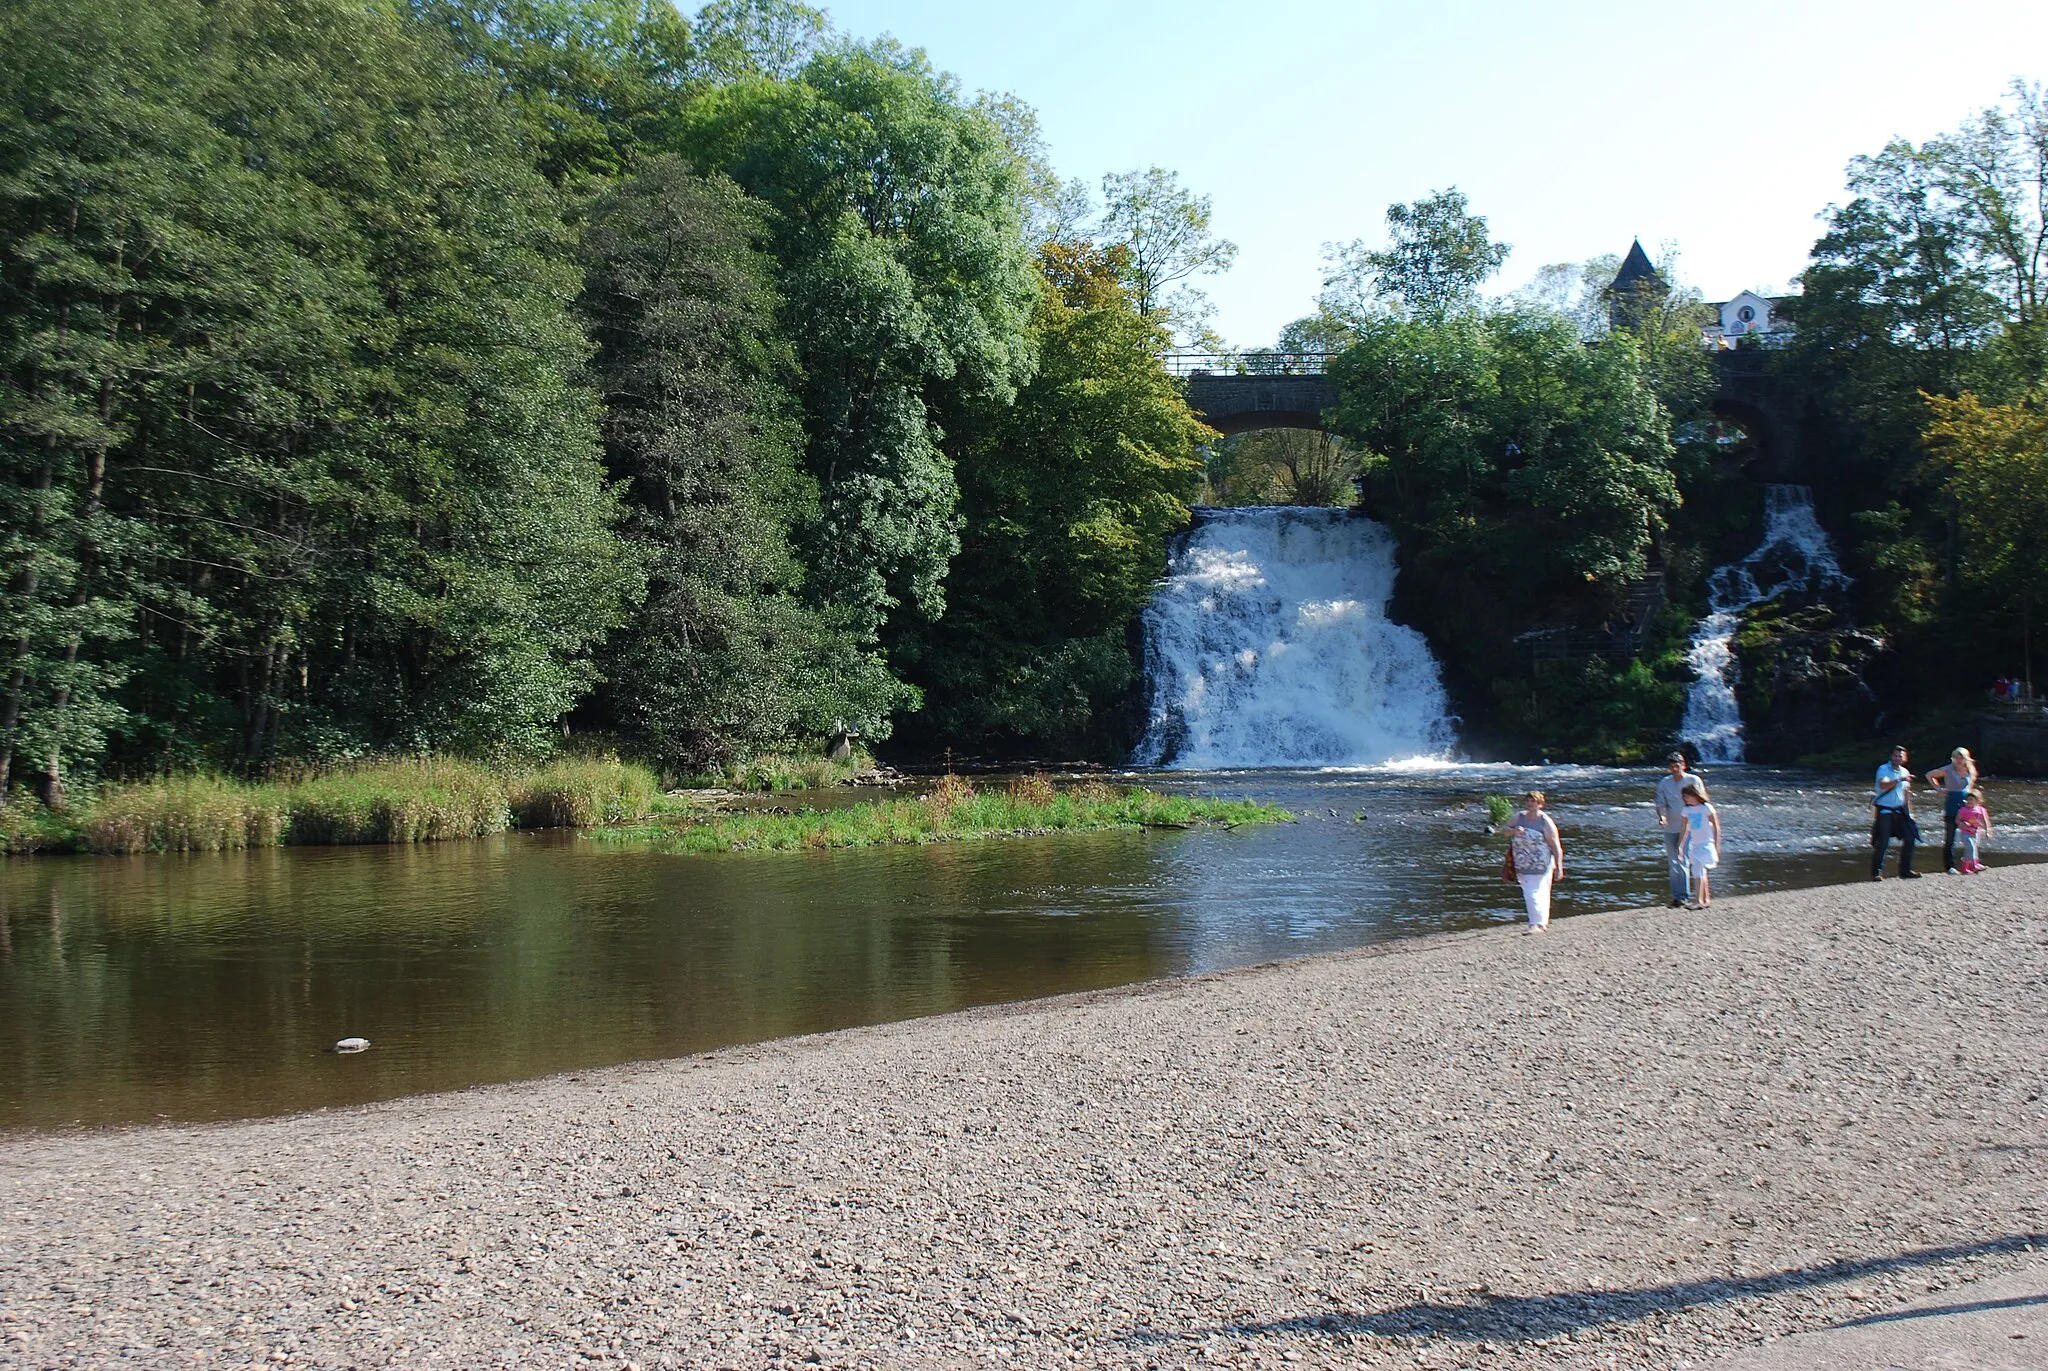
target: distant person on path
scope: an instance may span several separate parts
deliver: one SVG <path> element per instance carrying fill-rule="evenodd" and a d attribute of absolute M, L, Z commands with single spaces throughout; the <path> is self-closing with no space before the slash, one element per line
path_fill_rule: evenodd
<path fill-rule="evenodd" d="M 1944 823 L 1943 869 L 1950 875 L 1957 874 L 1955 855 L 1958 816 L 1966 798 L 1977 782 L 1977 770 L 1968 749 L 1959 747 L 1952 752 L 1950 764 L 1926 773 L 1926 780 L 1943 794 Z"/>
<path fill-rule="evenodd" d="M 1991 821 L 1981 789 L 1973 789 L 1968 795 L 1957 819 L 1958 843 L 1962 850 L 1960 870 L 1963 874 L 1976 874 L 1985 869 L 1979 853 L 1980 844 L 1993 838 Z"/>
<path fill-rule="evenodd" d="M 1873 881 L 1882 880 L 1884 860 L 1889 843 L 1895 839 L 1900 843 L 1899 878 L 1916 880 L 1919 874 L 1912 870 L 1913 851 L 1919 835 L 1910 809 L 1912 774 L 1908 766 L 1908 750 L 1900 744 L 1892 750 L 1889 761 L 1877 768 L 1872 799 L 1873 823 L 1871 834 Z"/>
<path fill-rule="evenodd" d="M 1689 895 L 1689 883 L 1683 848 L 1684 834 L 1683 828 L 1684 788 L 1688 781 L 1701 779 L 1687 770 L 1687 759 L 1683 752 L 1675 751 L 1667 756 L 1668 774 L 1659 780 L 1655 794 L 1655 806 L 1658 824 L 1664 835 L 1670 892 L 1669 907 L 1678 908 L 1686 905 Z"/>
<path fill-rule="evenodd" d="M 1708 873 L 1717 865 L 1722 838 L 1719 811 L 1708 801 L 1704 782 L 1693 776 L 1684 785 L 1682 819 L 1686 869 L 1690 886 L 1688 907 L 1696 910 L 1708 907 L 1711 901 Z"/>
<path fill-rule="evenodd" d="M 1559 832 L 1555 823 L 1544 811 L 1546 797 L 1542 791 L 1531 791 L 1525 796 L 1525 808 L 1506 824 L 1516 879 L 1523 893 L 1528 921 L 1527 934 L 1546 931 L 1549 923 L 1552 883 L 1563 876 L 1563 853 Z"/>

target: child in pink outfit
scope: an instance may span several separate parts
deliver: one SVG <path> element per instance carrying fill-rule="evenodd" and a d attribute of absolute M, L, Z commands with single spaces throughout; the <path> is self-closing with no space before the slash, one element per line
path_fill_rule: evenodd
<path fill-rule="evenodd" d="M 1958 870 L 1965 874 L 1975 874 L 1985 869 L 1984 864 L 1979 858 L 1979 842 L 1989 841 L 1993 837 L 1991 821 L 1985 806 L 1981 789 L 1974 789 L 1969 792 L 1957 817 L 1957 837 L 1960 860 Z"/>

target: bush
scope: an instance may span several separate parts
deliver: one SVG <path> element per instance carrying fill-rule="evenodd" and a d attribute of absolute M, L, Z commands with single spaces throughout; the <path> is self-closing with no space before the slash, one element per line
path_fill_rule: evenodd
<path fill-rule="evenodd" d="M 15 855 L 73 850 L 80 840 L 70 815 L 54 814 L 25 792 L 10 800 L 0 800 L 0 854 Z"/>
<path fill-rule="evenodd" d="M 1058 796 L 1050 777 L 1041 772 L 1012 780 L 1006 788 L 1007 797 L 1014 803 L 1023 805 L 1050 806 Z"/>
<path fill-rule="evenodd" d="M 1505 794 L 1486 794 L 1483 802 L 1490 823 L 1497 827 L 1506 823 L 1513 813 L 1513 804 Z"/>
<path fill-rule="evenodd" d="M 223 851 L 277 845 L 286 826 L 285 798 L 273 787 L 252 787 L 211 775 L 192 775 L 114 787 L 102 792 L 78 827 L 85 848 L 103 853 Z"/>
<path fill-rule="evenodd" d="M 343 844 L 435 841 L 504 832 L 512 821 L 506 783 L 499 775 L 477 764 L 450 759 L 422 758 L 373 765 L 319 777 L 290 788 L 287 842 L 294 844 Z"/>
<path fill-rule="evenodd" d="M 856 773 L 874 768 L 874 758 L 863 750 L 855 750 L 845 761 L 834 761 L 825 757 L 798 758 L 779 754 L 765 754 L 734 766 L 727 775 L 711 779 L 724 780 L 736 789 L 778 793 L 798 790 L 821 789 L 845 783 Z"/>
<path fill-rule="evenodd" d="M 514 824 L 520 828 L 589 827 L 638 819 L 650 813 L 660 792 L 656 779 L 645 767 L 622 762 L 616 757 L 559 760 L 540 771 L 514 781 L 509 798 Z"/>

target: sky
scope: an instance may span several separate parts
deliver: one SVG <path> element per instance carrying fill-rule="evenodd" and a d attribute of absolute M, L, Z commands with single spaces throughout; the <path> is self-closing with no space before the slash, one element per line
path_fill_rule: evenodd
<path fill-rule="evenodd" d="M 1545 264 L 1624 252 L 1637 236 L 1654 258 L 1675 247 L 1680 281 L 1719 301 L 1747 288 L 1783 292 L 1819 232 L 1818 213 L 1844 197 L 1844 165 L 1900 136 L 1919 143 L 1997 100 L 2013 77 L 2048 81 L 2048 0 L 1747 0 L 1608 3 L 1604 0 L 1264 0 L 1264 4 L 1125 0 L 825 0 L 835 28 L 861 38 L 890 33 L 974 90 L 1012 92 L 1037 109 L 1057 169 L 1098 186 L 1103 173 L 1159 164 L 1213 200 L 1215 230 L 1241 249 L 1231 271 L 1200 282 L 1219 308 L 1214 326 L 1233 346 L 1269 345 L 1286 322 L 1312 312 L 1327 241 L 1385 242 L 1384 209 L 1456 184 L 1512 253 L 1494 287 L 1518 287 Z"/>

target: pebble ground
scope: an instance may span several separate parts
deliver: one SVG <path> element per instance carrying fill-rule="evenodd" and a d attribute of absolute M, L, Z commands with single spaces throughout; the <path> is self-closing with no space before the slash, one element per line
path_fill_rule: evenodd
<path fill-rule="evenodd" d="M 1704 913 L 1652 910 L 1571 919 L 1535 938 L 1502 929 L 1408 941 L 1330 957 L 352 1110 L 232 1124 L 0 1138 L 0 1366 L 691 1367 L 833 1366 L 1682 1368 L 2031 1262 L 2048 1240 L 2048 865 L 1989 873 L 1723 900 Z"/>

